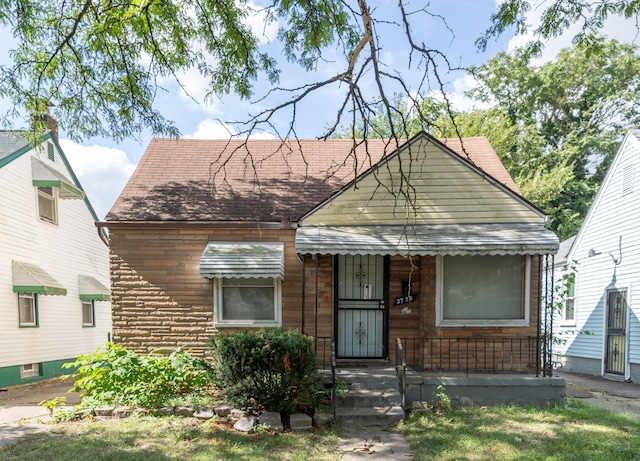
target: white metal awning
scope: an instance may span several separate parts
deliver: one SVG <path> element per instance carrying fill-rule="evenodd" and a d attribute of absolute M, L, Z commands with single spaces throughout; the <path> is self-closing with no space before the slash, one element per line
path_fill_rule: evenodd
<path fill-rule="evenodd" d="M 34 293 L 46 295 L 66 295 L 68 291 L 50 275 L 40 267 L 34 264 L 30 264 L 16 261 L 12 261 L 12 269 L 13 291 L 17 293 Z"/>
<path fill-rule="evenodd" d="M 406 226 L 400 225 L 376 226 L 321 226 L 299 227 L 296 232 L 296 250 L 298 254 L 407 255 L 498 255 L 555 254 L 559 244 L 557 236 L 551 231 L 538 224 L 455 224 Z"/>
<path fill-rule="evenodd" d="M 209 242 L 200 259 L 200 275 L 204 278 L 277 278 L 284 279 L 284 243 L 280 242 Z"/>
<path fill-rule="evenodd" d="M 94 277 L 82 275 L 78 275 L 79 296 L 81 300 L 87 300 L 110 301 L 110 293 L 109 289 Z"/>
<path fill-rule="evenodd" d="M 60 189 L 59 197 L 63 199 L 84 199 L 85 195 L 83 191 L 78 188 L 67 178 L 61 173 L 50 167 L 41 161 L 34 157 L 32 157 L 32 182 L 35 187 L 56 187 Z"/>

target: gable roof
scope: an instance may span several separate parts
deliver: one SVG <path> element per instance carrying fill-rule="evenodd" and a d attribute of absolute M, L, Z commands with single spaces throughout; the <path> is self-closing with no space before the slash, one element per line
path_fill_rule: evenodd
<path fill-rule="evenodd" d="M 357 177 L 397 151 L 397 146 L 385 140 L 358 141 L 333 139 L 324 140 L 200 140 L 154 138 L 147 148 L 135 171 L 105 219 L 110 222 L 125 221 L 196 221 L 265 222 L 296 221 L 306 213 L 349 184 Z M 519 191 L 485 137 L 442 140 L 466 162 L 472 165 L 519 196 Z M 421 134 L 429 140 L 434 138 Z"/>
<path fill-rule="evenodd" d="M 610 165 L 600 186 L 590 207 L 570 249 L 566 256 L 567 262 L 576 259 L 580 259 L 576 253 L 589 230 L 592 222 L 599 209 L 602 206 L 613 210 L 613 205 L 628 214 L 628 210 L 621 206 L 619 201 L 615 203 L 605 200 L 605 196 L 612 183 L 616 180 L 615 176 L 619 171 L 619 165 L 624 161 L 634 157 L 628 157 L 635 155 L 640 159 L 640 129 L 630 129 L 624 137 L 613 160 Z M 632 171 L 637 169 L 640 162 L 635 162 Z M 627 199 L 634 201 L 634 197 L 630 194 Z M 634 179 L 632 174 L 633 182 L 639 183 L 637 179 Z M 614 235 L 611 231 L 609 234 Z M 634 216 L 632 212 L 630 216 Z"/>
<path fill-rule="evenodd" d="M 14 155 L 19 156 L 24 149 L 30 148 L 28 141 L 23 137 L 20 131 L 10 131 L 0 130 L 0 167 L 11 161 Z"/>
<path fill-rule="evenodd" d="M 62 191 L 61 198 L 82 198 L 94 221 L 98 222 L 98 218 L 75 173 L 60 146 L 56 137 L 49 131 L 40 138 L 38 146 L 47 141 L 52 143 L 63 165 L 60 172 L 52 168 L 32 156 L 32 169 L 34 185 L 60 187 Z M 20 130 L 8 131 L 0 129 L 0 169 L 34 148 L 24 135 L 24 131 Z"/>

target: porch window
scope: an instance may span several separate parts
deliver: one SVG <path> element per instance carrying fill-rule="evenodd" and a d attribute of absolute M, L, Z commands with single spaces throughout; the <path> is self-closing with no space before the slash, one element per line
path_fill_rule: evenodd
<path fill-rule="evenodd" d="M 264 326 L 281 326 L 281 280 L 277 278 L 219 278 L 214 280 L 214 294 L 215 324 L 222 326 L 236 326 L 240 327 L 253 326 L 259 327 Z"/>
<path fill-rule="evenodd" d="M 35 293 L 18 293 L 19 322 L 19 327 L 38 327 L 37 295 Z"/>
<path fill-rule="evenodd" d="M 472 256 L 438 256 L 437 261 L 437 326 L 525 326 L 529 325 L 530 257 L 518 255 L 474 255 Z"/>

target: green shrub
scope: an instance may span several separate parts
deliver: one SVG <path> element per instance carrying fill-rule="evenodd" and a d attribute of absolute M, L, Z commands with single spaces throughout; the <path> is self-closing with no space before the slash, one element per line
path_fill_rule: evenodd
<path fill-rule="evenodd" d="M 100 404 L 126 405 L 153 408 L 158 408 L 166 404 L 166 402 L 177 397 L 195 393 L 204 392 L 208 385 L 208 381 L 202 361 L 179 349 L 167 356 L 154 354 L 140 355 L 113 343 L 107 343 L 106 347 L 98 349 L 95 353 L 78 356 L 75 362 L 63 364 L 64 368 L 75 369 L 74 373 L 64 377 L 74 379 L 75 383 L 72 391 L 84 393 L 83 402 L 89 402 L 93 405 Z"/>
<path fill-rule="evenodd" d="M 255 407 L 268 411 L 280 412 L 286 422 L 286 415 L 296 411 L 302 411 L 318 403 L 318 388 L 320 381 L 316 365 L 316 357 L 312 346 L 313 342 L 312 338 L 296 332 L 275 328 L 256 331 L 241 331 L 231 334 L 218 334 L 210 339 L 210 348 L 213 362 L 209 374 L 212 384 L 226 401 L 240 407 L 250 408 Z"/>

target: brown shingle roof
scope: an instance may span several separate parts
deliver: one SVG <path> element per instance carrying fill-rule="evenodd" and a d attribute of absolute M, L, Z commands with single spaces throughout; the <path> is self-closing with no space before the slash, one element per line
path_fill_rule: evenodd
<path fill-rule="evenodd" d="M 354 140 L 248 140 L 211 140 L 165 139 L 153 138 L 132 176 L 107 216 L 107 221 L 245 221 L 278 222 L 284 220 L 295 220 L 355 178 L 355 172 L 362 173 L 383 158 L 393 153 L 395 148 L 383 140 L 368 140 L 366 150 L 363 144 L 354 150 Z M 462 150 L 460 140 L 444 140 L 447 146 L 469 160 L 486 173 L 518 193 L 517 188 L 486 139 L 478 137 L 463 139 L 465 154 Z"/>

